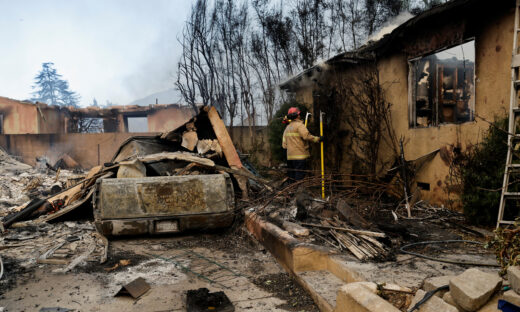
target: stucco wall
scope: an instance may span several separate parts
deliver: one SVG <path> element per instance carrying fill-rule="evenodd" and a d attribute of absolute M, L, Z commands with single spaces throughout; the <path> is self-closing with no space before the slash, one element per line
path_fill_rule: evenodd
<path fill-rule="evenodd" d="M 43 104 L 39 105 L 40 109 L 38 109 L 37 105 L 3 97 L 0 97 L 0 112 L 3 116 L 3 134 L 54 134 L 70 132 L 72 129 L 67 129 L 68 117 L 65 110 L 58 107 L 50 106 Z M 190 119 L 194 114 L 193 110 L 188 107 L 180 107 L 176 105 L 169 107 L 153 107 L 147 112 L 148 108 L 144 108 L 140 111 L 126 111 L 124 108 L 119 110 L 114 109 L 111 115 L 96 116 L 93 112 L 88 113 L 88 107 L 84 117 L 106 117 L 104 124 L 105 132 L 127 132 L 125 121 L 125 117 L 140 116 L 147 116 L 148 126 L 148 132 L 166 132 L 176 128 Z"/>
<path fill-rule="evenodd" d="M 44 106 L 40 108 L 41 112 L 37 115 L 38 125 L 38 133 L 42 134 L 59 133 L 66 133 L 65 124 L 65 117 L 64 113 L 55 107 Z"/>
<path fill-rule="evenodd" d="M 236 126 L 238 127 L 228 128 L 228 130 L 235 146 L 241 153 L 250 154 L 249 159 L 254 163 L 263 166 L 271 166 L 271 155 L 268 134 L 268 127 L 258 126 L 253 128 L 251 133 L 249 127 L 245 127 Z M 254 137 L 254 140 L 251 138 Z"/>
<path fill-rule="evenodd" d="M 308 86 L 310 87 L 300 89 L 299 91 L 295 93 L 295 98 L 299 103 L 303 104 L 309 109 L 312 114 L 313 112 L 313 90 L 312 86 Z"/>
<path fill-rule="evenodd" d="M 3 116 L 3 133 L 7 134 L 20 133 L 38 133 L 37 111 L 35 106 L 30 104 L 2 97 L 0 97 L 0 112 Z"/>
<path fill-rule="evenodd" d="M 65 116 L 59 108 L 52 106 L 48 106 L 44 104 L 39 104 L 39 110 L 37 105 L 21 101 L 9 99 L 4 97 L 0 97 L 0 112 L 3 116 L 3 128 L 2 134 L 27 134 L 50 133 L 65 133 Z"/>
<path fill-rule="evenodd" d="M 23 162 L 32 165 L 36 165 L 36 157 L 47 156 L 52 165 L 64 153 L 68 154 L 79 163 L 82 167 L 87 169 L 110 160 L 123 141 L 132 136 L 137 135 L 153 135 L 150 133 L 98 133 L 92 134 L 76 133 L 72 134 L 28 134 L 6 135 L 0 135 L 0 146 L 5 149 L 11 154 L 16 156 L 20 156 Z"/>
<path fill-rule="evenodd" d="M 35 166 L 37 157 L 46 156 L 49 160 L 51 164 L 54 164 L 62 154 L 67 153 L 79 163 L 83 168 L 87 169 L 99 164 L 109 162 L 116 151 L 123 142 L 128 138 L 132 136 L 144 136 L 157 134 L 148 132 L 149 133 L 94 133 L 90 134 L 82 133 L 56 134 L 22 134 L 0 135 L 0 146 L 12 155 L 21 157 L 22 162 Z M 268 140 L 268 132 L 266 127 L 257 127 L 253 130 L 256 141 L 256 146 L 253 146 L 250 134 L 248 127 L 236 127 L 232 129 L 228 129 L 233 135 L 233 140 L 236 147 L 243 153 L 250 153 L 255 163 L 266 166 L 270 165 L 270 156 Z"/>

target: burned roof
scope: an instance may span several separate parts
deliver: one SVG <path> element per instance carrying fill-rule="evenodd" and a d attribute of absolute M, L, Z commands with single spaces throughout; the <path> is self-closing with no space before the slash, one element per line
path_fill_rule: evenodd
<path fill-rule="evenodd" d="M 113 115 L 115 113 L 121 113 L 126 115 L 130 115 L 134 113 L 148 113 L 164 109 L 168 109 L 172 108 L 184 110 L 194 110 L 191 106 L 179 104 L 151 104 L 146 106 L 134 105 L 122 105 L 103 107 L 92 106 L 86 107 L 80 107 L 64 106 L 52 105 L 36 101 L 35 103 L 28 100 L 24 100 L 22 101 L 0 96 L 0 103 L 5 102 L 14 102 L 15 104 L 26 105 L 37 107 L 40 109 L 52 109 L 74 115 L 79 114 L 83 116 L 96 117 L 101 117 Z"/>
<path fill-rule="evenodd" d="M 489 7 L 490 2 L 486 0 L 453 0 L 446 3 L 434 6 L 434 7 L 417 15 L 398 26 L 394 30 L 377 41 L 370 41 L 355 51 L 362 54 L 373 52 L 379 55 L 381 55 L 387 52 L 395 41 L 408 35 L 408 31 L 423 27 L 431 24 L 429 23 L 441 19 L 445 19 L 448 15 L 462 18 L 463 17 L 475 13 L 476 8 Z M 500 1 L 497 3 L 493 3 L 493 8 L 504 7 L 514 7 L 514 1 Z"/>
<path fill-rule="evenodd" d="M 505 9 L 514 7 L 515 1 L 495 1 L 490 7 L 490 2 L 485 0 L 453 0 L 443 4 L 435 6 L 429 10 L 423 12 L 408 20 L 397 27 L 377 41 L 370 41 L 356 50 L 340 53 L 330 58 L 321 64 L 315 65 L 286 80 L 278 85 L 283 89 L 289 89 L 300 81 L 306 76 L 312 76 L 313 73 L 321 70 L 324 64 L 329 65 L 341 63 L 346 63 L 357 64 L 369 60 L 373 60 L 390 52 L 396 51 L 399 47 L 399 41 L 404 38 L 407 38 L 411 33 L 415 33 L 425 26 L 430 26 L 441 20 L 449 20 L 450 17 L 465 17 L 471 15 L 477 21 L 479 17 L 475 17 L 475 12 L 478 12 L 480 16 L 485 17 L 493 10 Z"/>

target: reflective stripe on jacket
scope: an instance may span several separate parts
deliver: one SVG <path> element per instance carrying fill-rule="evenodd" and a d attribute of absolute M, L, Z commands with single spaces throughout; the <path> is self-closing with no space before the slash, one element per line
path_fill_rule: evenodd
<path fill-rule="evenodd" d="M 310 157 L 308 142 L 305 141 L 319 142 L 319 137 L 311 135 L 301 120 L 293 120 L 286 128 L 283 135 L 282 142 L 282 147 L 287 150 L 287 160 L 298 160 L 305 159 Z"/>

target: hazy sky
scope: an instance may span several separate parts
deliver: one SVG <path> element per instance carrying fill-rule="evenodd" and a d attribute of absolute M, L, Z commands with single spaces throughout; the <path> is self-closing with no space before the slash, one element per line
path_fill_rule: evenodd
<path fill-rule="evenodd" d="M 177 61 L 181 51 L 178 40 L 193 1 L 184 0 L 0 0 L 0 95 L 16 99 L 28 99 L 31 95 L 34 75 L 40 70 L 42 62 L 53 62 L 57 71 L 70 83 L 70 89 L 81 94 L 81 106 L 91 103 L 94 96 L 102 104 L 107 100 L 122 105 L 156 92 L 165 90 L 173 87 Z"/>

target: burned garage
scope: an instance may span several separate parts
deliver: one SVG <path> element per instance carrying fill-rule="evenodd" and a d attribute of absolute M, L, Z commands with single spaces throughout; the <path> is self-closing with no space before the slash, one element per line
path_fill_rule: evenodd
<path fill-rule="evenodd" d="M 45 62 L 35 78 L 31 100 L 0 99 L 0 311 L 520 311 L 520 196 L 518 132 L 520 1 L 449 0 L 427 1 L 298 0 L 293 2 L 197 0 L 188 6 L 186 21 L 177 37 L 181 51 L 176 64 L 175 95 L 159 105 L 161 91 L 125 105 L 86 103 L 56 71 L 57 63 Z M 150 84 L 159 87 L 167 61 L 155 56 L 138 75 L 142 89 L 128 78 L 120 77 L 135 95 Z M 144 14 L 160 7 L 154 14 L 165 18 L 181 8 L 158 1 L 154 6 L 129 4 L 129 9 Z M 109 91 L 126 101 L 115 82 Z M 63 70 L 73 78 L 75 70 Z"/>

